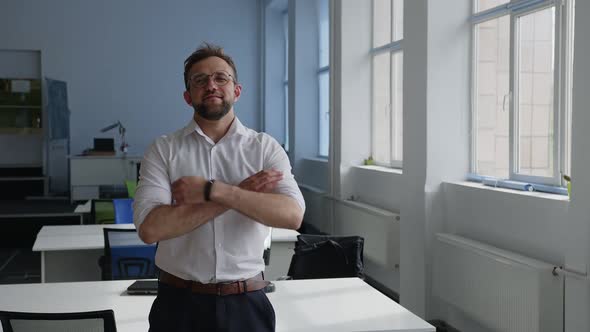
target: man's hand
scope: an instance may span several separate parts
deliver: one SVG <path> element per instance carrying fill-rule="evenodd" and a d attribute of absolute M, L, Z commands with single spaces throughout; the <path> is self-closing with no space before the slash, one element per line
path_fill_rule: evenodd
<path fill-rule="evenodd" d="M 196 204 L 204 202 L 204 189 L 205 185 L 208 181 L 204 178 L 199 176 L 185 176 L 175 181 L 172 185 L 172 198 L 176 205 L 189 204 Z"/>
<path fill-rule="evenodd" d="M 211 193 L 211 200 L 228 208 L 236 211 L 259 223 L 272 227 L 295 229 L 300 227 L 303 217 L 304 211 L 303 207 L 298 204 L 297 199 L 285 194 L 277 193 L 276 190 L 279 183 L 283 178 L 283 173 L 273 169 L 261 171 L 245 179 L 237 187 L 220 182 L 216 182 Z"/>
<path fill-rule="evenodd" d="M 273 191 L 277 185 L 282 179 L 283 175 L 282 171 L 279 171 L 272 169 L 268 170 L 263 170 L 247 178 L 241 182 L 238 186 L 240 188 L 246 190 L 258 192 L 269 193 Z"/>

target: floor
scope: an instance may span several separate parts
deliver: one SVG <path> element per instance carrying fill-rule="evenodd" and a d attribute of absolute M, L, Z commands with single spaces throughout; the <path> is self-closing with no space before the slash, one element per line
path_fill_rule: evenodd
<path fill-rule="evenodd" d="M 72 224 L 79 223 L 79 217 L 69 215 L 73 212 L 76 205 L 70 204 L 69 200 L 32 200 L 0 200 L 0 226 L 4 227 L 0 235 L 0 284 L 31 283 L 38 283 L 41 279 L 41 273 L 40 252 L 32 252 L 32 245 L 38 231 L 43 225 L 52 224 Z"/>
<path fill-rule="evenodd" d="M 41 281 L 41 272 L 40 253 L 34 252 L 29 248 L 0 248 L 0 284 L 34 283 L 37 283 Z"/>

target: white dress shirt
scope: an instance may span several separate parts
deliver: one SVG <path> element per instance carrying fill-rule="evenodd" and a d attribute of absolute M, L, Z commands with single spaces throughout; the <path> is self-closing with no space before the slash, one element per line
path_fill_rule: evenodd
<path fill-rule="evenodd" d="M 140 178 L 134 201 L 134 223 L 138 229 L 150 211 L 157 206 L 171 204 L 171 183 L 184 176 L 201 176 L 207 179 L 215 179 L 231 185 L 237 185 L 243 180 L 259 171 L 272 168 L 283 172 L 283 178 L 279 183 L 274 192 L 294 198 L 304 211 L 305 204 L 301 193 L 292 173 L 289 160 L 283 149 L 274 138 L 264 133 L 258 133 L 243 126 L 236 117 L 226 135 L 215 143 L 207 136 L 193 119 L 186 127 L 169 135 L 158 138 L 147 150 L 141 163 Z M 263 252 L 265 238 L 269 232 L 269 227 L 257 222 L 234 210 L 229 210 L 185 235 L 159 242 L 155 260 L 158 267 L 180 278 L 207 283 L 240 280 L 252 277 L 264 270 Z"/>

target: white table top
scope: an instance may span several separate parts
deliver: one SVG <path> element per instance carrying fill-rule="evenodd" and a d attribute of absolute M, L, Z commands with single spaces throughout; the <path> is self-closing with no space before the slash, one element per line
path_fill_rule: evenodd
<path fill-rule="evenodd" d="M 276 311 L 276 332 L 351 331 L 381 331 L 434 332 L 434 327 L 377 291 L 358 278 L 343 278 L 341 279 L 330 279 L 275 281 L 276 291 L 267 295 Z M 0 285 L 0 310 L 39 312 L 69 312 L 114 309 L 118 332 L 148 331 L 148 314 L 155 296 L 127 296 L 124 289 L 133 281 L 100 281 L 95 282 L 4 285 Z"/>
<path fill-rule="evenodd" d="M 297 236 L 301 234 L 300 233 L 294 230 L 288 229 L 276 228 L 272 228 L 272 232 L 271 234 L 273 243 L 274 242 L 296 242 L 297 240 Z"/>
<path fill-rule="evenodd" d="M 135 229 L 134 224 L 101 224 L 99 225 L 75 225 L 53 226 L 43 226 L 39 233 L 33 246 L 33 251 L 46 251 L 77 250 L 104 249 L 104 241 L 103 228 L 112 228 Z M 273 228 L 272 233 L 272 242 L 295 242 L 299 233 L 293 230 Z"/>
<path fill-rule="evenodd" d="M 135 224 L 92 224 L 90 225 L 66 225 L 44 226 L 42 227 L 37 236 L 37 237 L 58 236 L 69 236 L 90 235 L 94 235 L 96 234 L 103 235 L 103 228 L 131 229 L 135 229 Z"/>

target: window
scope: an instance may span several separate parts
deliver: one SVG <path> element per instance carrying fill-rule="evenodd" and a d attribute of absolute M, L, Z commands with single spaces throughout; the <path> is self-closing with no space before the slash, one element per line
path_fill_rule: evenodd
<path fill-rule="evenodd" d="M 288 89 L 289 84 L 288 77 L 288 60 L 289 56 L 288 37 L 288 11 L 284 11 L 282 15 L 282 22 L 284 41 L 284 78 L 283 82 L 284 100 L 285 137 L 284 144 L 284 149 L 289 152 L 289 126 Z"/>
<path fill-rule="evenodd" d="M 473 17 L 473 68 L 472 93 L 473 121 L 472 164 L 473 172 L 481 175 L 544 184 L 561 185 L 563 173 L 569 174 L 571 95 L 573 43 L 573 1 L 568 0 L 561 6 L 562 1 L 546 0 L 475 0 Z"/>
<path fill-rule="evenodd" d="M 319 146 L 318 154 L 322 157 L 327 157 L 329 153 L 330 121 L 329 90 L 329 4 L 328 0 L 321 0 L 317 2 L 318 6 L 319 52 L 318 51 L 319 60 L 318 65 L 319 101 Z"/>
<path fill-rule="evenodd" d="M 371 53 L 372 59 L 372 104 L 371 108 L 372 136 L 372 157 L 377 165 L 402 168 L 403 148 L 403 98 L 403 52 L 402 48 L 403 32 L 403 0 L 373 0 L 373 37 Z"/>

